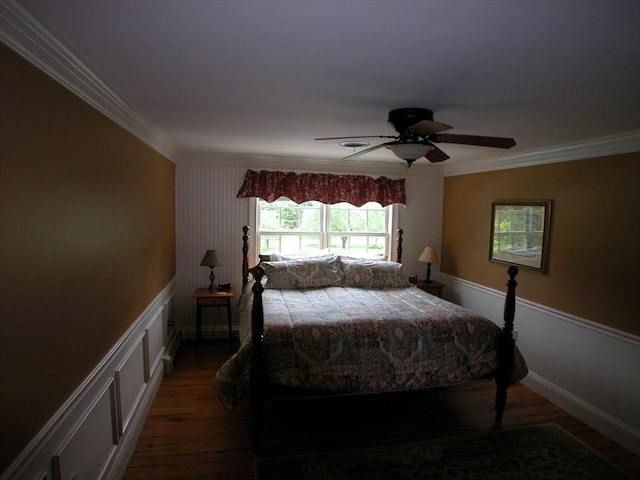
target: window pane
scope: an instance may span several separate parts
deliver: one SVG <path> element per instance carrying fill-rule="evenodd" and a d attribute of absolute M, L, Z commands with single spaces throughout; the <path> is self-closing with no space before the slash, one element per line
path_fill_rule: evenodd
<path fill-rule="evenodd" d="M 316 206 L 311 208 L 303 208 L 301 212 L 300 231 L 309 232 L 313 232 L 320 231 L 320 224 L 321 212 L 319 207 Z"/>
<path fill-rule="evenodd" d="M 295 252 L 300 251 L 300 237 L 297 235 L 286 235 L 281 238 L 281 245 L 280 252 Z"/>
<path fill-rule="evenodd" d="M 361 210 L 351 209 L 349 212 L 349 231 L 356 232 L 367 232 L 367 212 Z"/>
<path fill-rule="evenodd" d="M 260 236 L 260 252 L 264 254 L 279 252 L 280 250 L 280 235 L 264 235 L 264 234 Z"/>
<path fill-rule="evenodd" d="M 367 249 L 368 237 L 364 236 L 353 236 L 349 238 L 349 253 L 360 256 L 365 256 L 367 253 Z"/>
<path fill-rule="evenodd" d="M 289 231 L 293 231 L 298 230 L 300 224 L 301 214 L 300 210 L 297 205 L 293 206 L 284 206 L 281 208 L 279 213 L 280 217 L 280 230 Z"/>
<path fill-rule="evenodd" d="M 368 224 L 368 232 L 378 232 L 383 233 L 385 230 L 385 214 L 384 210 L 377 211 L 375 210 L 371 210 L 367 212 Z"/>
<path fill-rule="evenodd" d="M 343 252 L 347 252 L 349 243 L 348 244 L 349 237 L 346 235 L 330 235 L 330 251 L 337 253 Z"/>
<path fill-rule="evenodd" d="M 385 236 L 369 236 L 368 239 L 368 253 L 373 254 L 385 254 Z"/>
<path fill-rule="evenodd" d="M 321 249 L 321 239 L 319 235 L 305 235 L 301 237 L 301 251 L 308 252 L 317 251 Z"/>
<path fill-rule="evenodd" d="M 337 210 L 332 207 L 330 210 L 329 231 L 334 232 L 344 232 L 348 231 L 348 210 L 344 209 L 337 209 Z"/>
<path fill-rule="evenodd" d="M 279 209 L 275 207 L 266 207 L 261 209 L 260 214 L 260 218 L 261 222 L 260 224 L 261 230 L 266 231 L 274 231 L 279 230 Z"/>

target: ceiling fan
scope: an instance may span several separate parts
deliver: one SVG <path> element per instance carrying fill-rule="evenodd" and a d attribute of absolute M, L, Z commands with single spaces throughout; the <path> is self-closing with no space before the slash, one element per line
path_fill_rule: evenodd
<path fill-rule="evenodd" d="M 410 167 L 412 163 L 423 156 L 432 163 L 441 162 L 451 158 L 433 143 L 449 143 L 508 149 L 516 145 L 515 140 L 511 138 L 455 134 L 445 134 L 439 133 L 454 127 L 433 120 L 433 111 L 423 108 L 400 108 L 389 111 L 388 122 L 399 134 L 395 136 L 387 135 L 318 138 L 314 140 L 333 140 L 363 138 L 389 138 L 393 140 L 370 147 L 347 156 L 342 159 L 353 158 L 370 152 L 383 147 L 389 148 L 398 158 L 406 161 Z M 347 143 L 347 146 L 353 147 L 358 146 L 357 142 Z"/>

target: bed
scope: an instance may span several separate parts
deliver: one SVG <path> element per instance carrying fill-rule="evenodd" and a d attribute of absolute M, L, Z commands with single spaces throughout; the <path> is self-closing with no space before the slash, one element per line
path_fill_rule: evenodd
<path fill-rule="evenodd" d="M 248 266 L 249 237 L 246 225 L 243 229 L 243 291 L 238 304 L 241 348 L 217 371 L 214 384 L 226 410 L 234 409 L 247 394 L 251 401 L 253 446 L 260 447 L 264 404 L 275 395 L 289 394 L 322 395 L 379 393 L 451 386 L 481 379 L 494 378 L 496 383 L 495 425 L 499 426 L 505 409 L 508 386 L 527 375 L 527 366 L 513 340 L 513 328 L 517 267 L 509 266 L 503 328 L 474 312 L 429 294 L 410 284 L 402 270 L 402 230 L 398 235 L 395 262 L 354 258 L 331 254 L 310 257 L 261 262 L 253 269 Z"/>

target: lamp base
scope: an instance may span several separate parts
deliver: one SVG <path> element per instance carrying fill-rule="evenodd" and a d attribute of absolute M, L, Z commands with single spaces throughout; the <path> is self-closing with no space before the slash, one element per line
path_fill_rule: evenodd
<path fill-rule="evenodd" d="M 431 263 L 427 263 L 427 273 L 426 278 L 424 281 L 424 283 L 432 283 L 432 280 L 430 279 L 431 267 Z"/>
<path fill-rule="evenodd" d="M 213 287 L 215 276 L 213 272 L 213 267 L 210 267 L 211 271 L 209 276 L 210 282 L 209 288 L 208 289 L 210 292 L 213 291 Z"/>

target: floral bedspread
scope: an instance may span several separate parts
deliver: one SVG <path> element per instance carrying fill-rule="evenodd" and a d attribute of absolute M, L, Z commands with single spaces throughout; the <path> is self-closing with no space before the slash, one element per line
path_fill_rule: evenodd
<path fill-rule="evenodd" d="M 267 373 L 270 383 L 335 392 L 383 392 L 455 385 L 490 375 L 496 368 L 496 350 L 500 329 L 491 321 L 469 310 L 424 292 L 412 285 L 405 288 L 368 289 L 345 287 L 288 290 L 266 289 L 263 293 L 265 320 L 264 342 Z M 248 391 L 251 348 L 250 335 L 250 316 L 252 296 L 250 283 L 241 297 L 239 305 L 241 348 L 217 372 L 214 383 L 224 407 L 232 410 Z M 518 381 L 528 374 L 526 364 L 517 348 L 512 381 Z"/>

